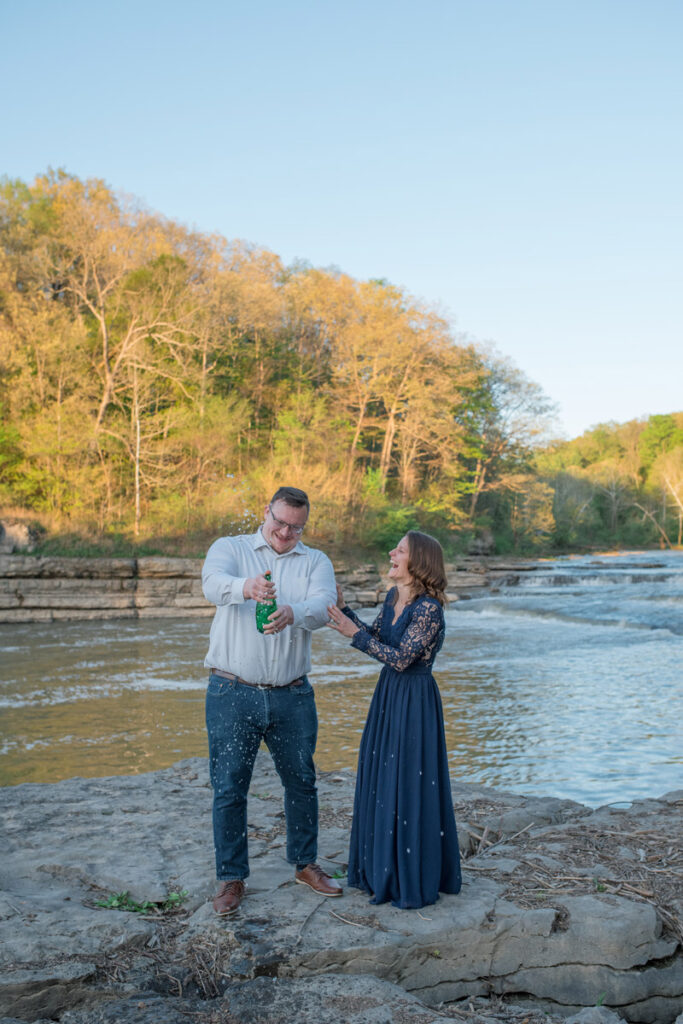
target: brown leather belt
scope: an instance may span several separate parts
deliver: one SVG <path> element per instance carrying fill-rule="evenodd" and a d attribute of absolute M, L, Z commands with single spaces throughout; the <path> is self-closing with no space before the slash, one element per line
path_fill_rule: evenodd
<path fill-rule="evenodd" d="M 279 689 L 288 686 L 296 686 L 303 685 L 304 681 L 304 677 L 300 677 L 287 684 L 278 684 L 256 683 L 250 682 L 234 674 L 215 668 L 210 668 L 210 673 L 214 675 L 252 687 L 262 689 Z"/>

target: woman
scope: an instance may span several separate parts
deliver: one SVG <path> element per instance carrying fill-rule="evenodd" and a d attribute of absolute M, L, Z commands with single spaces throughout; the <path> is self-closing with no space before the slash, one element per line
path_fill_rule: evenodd
<path fill-rule="evenodd" d="M 394 583 L 375 622 L 369 627 L 346 606 L 338 588 L 338 605 L 329 608 L 330 626 L 353 641 L 351 645 L 384 663 L 371 704 L 360 746 L 348 871 L 349 885 L 370 892 L 373 904 L 389 901 L 398 908 L 418 908 L 436 902 L 439 892 L 458 893 L 461 885 L 460 860 L 451 794 L 440 696 L 431 668 L 444 639 L 443 605 L 446 582 L 442 548 L 432 536 L 410 530 L 390 553 L 391 565 L 389 576 Z"/>

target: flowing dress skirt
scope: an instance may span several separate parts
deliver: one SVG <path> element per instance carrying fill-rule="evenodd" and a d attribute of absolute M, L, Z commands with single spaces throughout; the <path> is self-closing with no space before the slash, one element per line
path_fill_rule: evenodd
<path fill-rule="evenodd" d="M 348 871 L 348 884 L 372 894 L 372 903 L 390 902 L 398 908 L 418 908 L 436 902 L 439 892 L 458 894 L 461 886 L 460 858 L 448 769 L 441 698 L 430 669 L 414 667 L 401 673 L 384 665 L 374 693 L 360 746 Z"/>

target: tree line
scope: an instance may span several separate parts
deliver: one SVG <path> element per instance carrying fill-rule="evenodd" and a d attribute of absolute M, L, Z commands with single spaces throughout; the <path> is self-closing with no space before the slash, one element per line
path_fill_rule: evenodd
<path fill-rule="evenodd" d="M 645 445 L 621 440 L 624 428 L 609 427 L 579 454 L 578 442 L 548 444 L 553 408 L 541 390 L 503 356 L 458 337 L 438 311 L 384 279 L 358 281 L 336 269 L 286 264 L 266 249 L 189 229 L 112 192 L 104 182 L 51 171 L 29 183 L 5 180 L 0 187 L 0 496 L 3 508 L 38 517 L 54 531 L 76 530 L 100 536 L 118 532 L 137 539 L 223 532 L 252 527 L 269 495 L 282 480 L 303 487 L 315 497 L 313 531 L 323 539 L 369 547 L 390 544 L 408 527 L 433 531 L 453 549 L 464 549 L 475 536 L 492 536 L 499 550 L 540 550 L 599 542 L 634 522 L 643 543 L 680 541 L 680 416 L 666 437 L 649 424 L 632 426 Z M 626 472 L 634 443 L 645 462 Z"/>
<path fill-rule="evenodd" d="M 556 442 L 537 452 L 534 464 L 540 476 L 552 485 L 553 542 L 560 549 L 611 544 L 634 546 L 656 544 L 665 548 L 681 547 L 683 540 L 683 411 L 620 424 L 610 423 L 600 425 L 569 442 Z"/>

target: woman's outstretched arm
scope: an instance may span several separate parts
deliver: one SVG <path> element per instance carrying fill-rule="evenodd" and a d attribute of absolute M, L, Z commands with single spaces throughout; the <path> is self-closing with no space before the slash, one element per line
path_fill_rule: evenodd
<path fill-rule="evenodd" d="M 402 637 L 398 647 L 380 643 L 365 630 L 360 630 L 352 637 L 352 645 L 375 659 L 388 665 L 398 671 L 402 671 L 423 657 L 433 646 L 442 627 L 443 621 L 441 608 L 436 601 L 422 601 L 416 609 L 410 623 Z"/>

